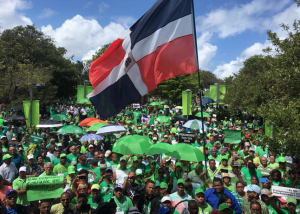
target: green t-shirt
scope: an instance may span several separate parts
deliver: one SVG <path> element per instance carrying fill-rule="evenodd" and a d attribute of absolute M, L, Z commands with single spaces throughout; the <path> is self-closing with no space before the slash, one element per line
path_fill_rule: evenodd
<path fill-rule="evenodd" d="M 81 146 L 81 148 L 80 153 L 84 154 L 88 153 L 88 150 L 83 146 Z"/>
<path fill-rule="evenodd" d="M 62 173 L 66 173 L 68 171 L 68 167 L 71 166 L 67 163 L 64 164 L 66 165 L 58 164 L 53 168 L 53 172 L 57 174 Z"/>
<path fill-rule="evenodd" d="M 270 205 L 266 206 L 268 207 L 269 213 L 270 214 L 277 214 L 276 210 Z"/>
<path fill-rule="evenodd" d="M 53 164 L 53 168 L 54 167 L 58 164 L 60 163 L 60 159 L 59 158 L 55 158 L 51 160 L 51 163 Z"/>
<path fill-rule="evenodd" d="M 13 189 L 16 190 L 24 190 L 26 186 L 26 179 L 22 179 L 19 177 L 13 181 Z M 27 199 L 27 193 L 23 193 L 25 194 L 19 194 L 17 200 L 17 204 L 25 205 L 29 205 L 30 203 Z"/>
<path fill-rule="evenodd" d="M 78 158 L 79 154 L 72 155 L 74 154 L 71 153 L 67 155 L 67 159 L 68 163 L 71 163 L 73 161 L 77 162 L 77 156 Z"/>
<path fill-rule="evenodd" d="M 279 163 L 275 162 L 277 163 L 269 163 L 268 166 L 273 170 L 274 169 L 278 169 L 279 167 Z"/>
<path fill-rule="evenodd" d="M 103 202 L 108 202 L 113 196 L 113 192 L 114 188 L 113 184 L 109 184 L 109 185 L 104 181 L 103 180 L 100 184 L 100 195 L 103 200 Z"/>
<path fill-rule="evenodd" d="M 116 211 L 119 212 L 127 213 L 129 210 L 129 209 L 133 207 L 133 204 L 129 197 L 123 195 L 123 196 L 120 200 L 118 199 L 114 196 L 113 198 L 117 205 Z"/>
<path fill-rule="evenodd" d="M 210 214 L 213 210 L 211 206 L 207 203 L 206 202 L 203 206 L 201 205 L 199 206 L 199 210 L 198 214 Z"/>
<path fill-rule="evenodd" d="M 243 168 L 240 170 L 244 173 L 247 185 L 251 184 L 251 176 L 248 168 Z M 261 172 L 259 170 L 255 169 L 257 177 L 258 177 L 259 180 L 262 176 Z"/>
<path fill-rule="evenodd" d="M 100 176 L 100 168 L 98 167 L 94 168 L 91 170 L 94 171 L 96 175 L 96 176 Z"/>
<path fill-rule="evenodd" d="M 90 165 L 91 164 L 86 163 L 83 165 L 82 166 L 79 162 L 77 165 L 77 170 L 81 171 L 79 169 L 91 170 L 92 169 Z"/>
<path fill-rule="evenodd" d="M 225 187 L 228 191 L 232 192 L 236 190 L 235 189 L 234 186 L 230 185 Z"/>
<path fill-rule="evenodd" d="M 99 197 L 98 201 L 94 201 L 92 197 L 89 198 L 87 203 L 90 204 L 90 205 L 92 209 L 96 209 L 102 201 L 101 197 Z"/>

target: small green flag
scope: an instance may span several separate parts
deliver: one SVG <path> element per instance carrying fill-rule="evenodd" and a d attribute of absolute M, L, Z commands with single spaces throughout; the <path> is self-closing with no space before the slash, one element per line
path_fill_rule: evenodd
<path fill-rule="evenodd" d="M 32 103 L 32 125 L 36 126 L 37 125 L 39 124 L 39 100 L 33 100 Z M 27 119 L 26 122 L 28 128 L 30 124 L 30 119 L 29 121 L 30 115 L 30 101 L 23 101 L 24 114 L 26 119 Z"/>
<path fill-rule="evenodd" d="M 185 91 L 183 91 L 182 94 L 182 110 L 183 114 L 181 115 L 187 115 L 187 114 L 187 110 L 189 115 L 192 115 L 191 106 L 192 96 L 192 92 L 189 92 L 188 95 L 189 93 L 189 97 L 187 101 L 187 92 Z M 188 107 L 188 110 L 187 109 Z"/>

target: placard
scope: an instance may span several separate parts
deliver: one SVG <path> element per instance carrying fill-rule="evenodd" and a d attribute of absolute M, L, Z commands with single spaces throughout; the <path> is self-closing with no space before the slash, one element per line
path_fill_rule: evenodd
<path fill-rule="evenodd" d="M 28 202 L 29 201 L 33 201 L 45 199 L 58 198 L 60 197 L 64 190 L 61 186 L 64 182 L 63 180 L 63 176 L 44 176 L 42 177 L 31 177 L 26 179 L 26 186 L 28 186 L 27 195 Z"/>
<path fill-rule="evenodd" d="M 190 133 L 179 133 L 179 142 L 184 143 L 192 144 L 195 143 L 196 136 L 194 135 L 196 134 Z"/>
<path fill-rule="evenodd" d="M 283 187 L 279 186 L 272 186 L 272 190 L 273 196 L 287 197 L 292 198 L 300 199 L 300 189 L 292 188 Z"/>
<path fill-rule="evenodd" d="M 138 103 L 133 103 L 133 108 L 140 108 L 140 104 Z"/>

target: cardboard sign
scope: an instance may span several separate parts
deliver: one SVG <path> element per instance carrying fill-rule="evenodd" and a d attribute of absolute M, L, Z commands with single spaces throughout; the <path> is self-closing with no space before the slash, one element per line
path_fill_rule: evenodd
<path fill-rule="evenodd" d="M 184 143 L 192 144 L 195 143 L 196 136 L 194 135 L 196 134 L 190 133 L 179 133 L 179 142 Z"/>
<path fill-rule="evenodd" d="M 272 190 L 273 196 L 287 197 L 292 198 L 300 199 L 300 189 L 292 188 L 283 187 L 279 186 L 272 186 Z"/>
<path fill-rule="evenodd" d="M 26 185 L 29 189 L 27 191 L 27 197 L 28 201 L 33 201 L 45 199 L 55 198 L 59 198 L 63 192 L 65 190 L 61 187 L 64 182 L 63 180 L 63 176 L 45 176 L 41 177 L 31 177 L 26 179 Z"/>

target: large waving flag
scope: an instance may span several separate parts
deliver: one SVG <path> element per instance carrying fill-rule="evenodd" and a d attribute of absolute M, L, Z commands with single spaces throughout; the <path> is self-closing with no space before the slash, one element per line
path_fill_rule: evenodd
<path fill-rule="evenodd" d="M 93 92 L 87 95 L 97 110 L 98 114 L 102 117 L 109 117 L 115 115 L 129 104 L 138 101 L 140 97 L 154 90 L 160 82 L 167 80 L 176 76 L 192 73 L 197 71 L 194 45 L 193 32 L 192 0 L 158 0 L 135 24 L 120 37 L 111 44 L 102 56 L 91 63 L 89 74 L 90 81 L 93 87 Z"/>

